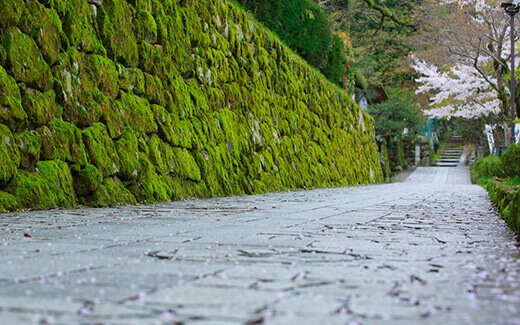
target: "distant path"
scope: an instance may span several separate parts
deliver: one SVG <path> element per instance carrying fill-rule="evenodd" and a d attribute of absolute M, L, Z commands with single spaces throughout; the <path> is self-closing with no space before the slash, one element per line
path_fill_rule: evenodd
<path fill-rule="evenodd" d="M 36 323 L 171 324 L 245 324 L 249 323 L 292 324 L 520 324 L 520 266 L 518 242 L 494 211 L 484 189 L 470 184 L 467 170 L 463 167 L 445 168 L 419 168 L 402 183 L 362 187 L 331 189 L 167 203 L 161 205 L 66 211 L 36 212 L 0 215 L 0 324 Z"/>

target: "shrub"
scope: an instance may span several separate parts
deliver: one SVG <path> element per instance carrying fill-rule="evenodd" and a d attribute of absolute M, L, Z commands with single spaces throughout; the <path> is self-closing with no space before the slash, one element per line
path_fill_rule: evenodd
<path fill-rule="evenodd" d="M 501 163 L 501 159 L 494 155 L 490 155 L 483 158 L 478 158 L 471 170 L 475 173 L 478 178 L 490 178 L 496 176 L 501 176 L 502 172 Z"/>
<path fill-rule="evenodd" d="M 508 148 L 506 152 L 503 153 L 500 159 L 501 162 L 502 176 L 510 178 L 513 178 L 520 175 L 520 144 L 513 144 Z"/>

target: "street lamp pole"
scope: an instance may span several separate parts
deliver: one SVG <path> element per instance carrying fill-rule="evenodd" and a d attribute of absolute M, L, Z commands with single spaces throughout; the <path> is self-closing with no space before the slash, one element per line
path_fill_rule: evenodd
<path fill-rule="evenodd" d="M 511 115 L 511 134 L 510 143 L 514 144 L 515 142 L 515 90 L 516 83 L 515 80 L 515 30 L 514 23 L 515 15 L 520 12 L 520 8 L 517 3 L 513 3 L 513 1 L 501 2 L 501 7 L 505 8 L 505 12 L 510 16 L 510 20 L 511 36 L 511 74 L 510 95 Z"/>

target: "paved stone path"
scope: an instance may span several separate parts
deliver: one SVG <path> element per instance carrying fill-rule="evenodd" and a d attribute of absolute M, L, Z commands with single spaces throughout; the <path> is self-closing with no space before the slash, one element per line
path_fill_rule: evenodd
<path fill-rule="evenodd" d="M 419 168 L 404 182 L 384 185 L 281 193 L 264 195 L 178 202 L 157 205 L 68 211 L 31 212 L 0 215 L 0 324 L 37 323 L 72 324 L 438 324 L 520 324 L 520 266 L 518 242 L 494 211 L 483 188 L 469 184 L 467 169 L 458 168 Z"/>

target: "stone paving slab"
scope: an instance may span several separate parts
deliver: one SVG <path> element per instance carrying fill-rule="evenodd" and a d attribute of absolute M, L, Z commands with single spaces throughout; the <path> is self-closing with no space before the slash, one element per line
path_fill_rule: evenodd
<path fill-rule="evenodd" d="M 319 324 L 520 324 L 520 253 L 517 239 L 497 214 L 482 188 L 470 184 L 467 168 L 417 168 L 404 182 L 372 186 L 277 193 L 262 195 L 185 201 L 161 204 L 66 211 L 48 211 L 0 214 L 0 324 Z"/>

